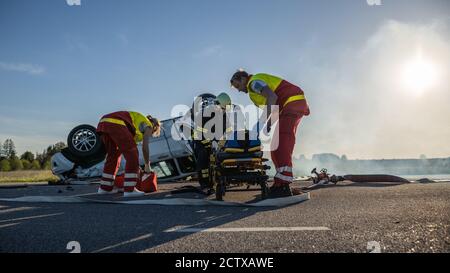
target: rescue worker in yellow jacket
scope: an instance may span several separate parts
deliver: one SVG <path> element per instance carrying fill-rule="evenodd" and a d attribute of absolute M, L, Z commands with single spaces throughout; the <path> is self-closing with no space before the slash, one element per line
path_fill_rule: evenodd
<path fill-rule="evenodd" d="M 126 161 L 124 180 L 124 197 L 133 197 L 145 195 L 135 188 L 139 178 L 139 158 L 138 154 L 137 143 L 143 141 L 144 172 L 148 173 L 151 171 L 150 166 L 149 140 L 152 136 L 157 137 L 160 133 L 160 124 L 159 120 L 151 116 L 145 116 L 141 113 L 129 111 L 120 111 L 105 115 L 101 118 L 97 128 L 97 131 L 104 143 L 107 154 L 105 165 L 98 194 L 108 194 L 118 192 L 114 187 L 114 182 L 117 171 L 120 164 L 120 156 L 123 155 Z"/>
<path fill-rule="evenodd" d="M 272 106 L 277 106 L 279 112 L 278 127 L 279 136 L 273 136 L 278 138 L 278 146 L 271 151 L 271 157 L 276 169 L 276 174 L 274 178 L 274 183 L 270 190 L 270 197 L 274 198 L 294 195 L 289 183 L 293 182 L 292 156 L 296 140 L 296 131 L 302 117 L 310 115 L 310 110 L 305 98 L 303 90 L 299 87 L 291 83 L 276 76 L 263 73 L 253 74 L 249 74 L 244 71 L 238 71 L 232 77 L 230 81 L 232 86 L 236 88 L 237 90 L 248 94 L 253 103 L 258 107 L 266 109 L 267 113 L 267 117 L 271 116 Z M 272 123 L 270 118 L 268 118 L 267 127 L 269 132 Z"/>

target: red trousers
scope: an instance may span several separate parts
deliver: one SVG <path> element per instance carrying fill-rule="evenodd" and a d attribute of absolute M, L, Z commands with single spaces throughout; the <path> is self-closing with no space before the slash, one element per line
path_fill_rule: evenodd
<path fill-rule="evenodd" d="M 276 169 L 276 174 L 274 178 L 274 185 L 277 186 L 290 183 L 293 181 L 292 156 L 296 140 L 296 132 L 303 114 L 298 108 L 304 105 L 300 102 L 291 102 L 282 109 L 280 113 L 278 122 L 275 129 L 278 135 L 275 135 L 272 141 L 272 148 L 271 157 Z"/>
<path fill-rule="evenodd" d="M 117 171 L 120 164 L 121 155 L 123 155 L 126 161 L 124 181 L 124 192 L 132 192 L 139 178 L 139 163 L 138 150 L 132 134 L 126 126 L 105 122 L 101 122 L 98 126 L 97 131 L 100 135 L 105 147 L 107 154 L 106 160 L 101 181 L 101 187 L 103 190 L 110 191 L 113 189 L 114 182 Z"/>

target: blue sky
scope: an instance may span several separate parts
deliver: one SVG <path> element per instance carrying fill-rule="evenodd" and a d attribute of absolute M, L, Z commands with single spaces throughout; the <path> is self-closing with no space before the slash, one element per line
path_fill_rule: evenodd
<path fill-rule="evenodd" d="M 203 0 L 167 1 L 81 0 L 81 6 L 68 6 L 65 0 L 1 0 L 0 5 L 0 141 L 13 137 L 19 152 L 27 150 L 40 151 L 48 145 L 65 138 L 71 128 L 81 123 L 95 124 L 102 114 L 122 109 L 139 111 L 168 119 L 172 107 L 177 104 L 190 104 L 194 96 L 202 92 L 229 92 L 236 103 L 249 104 L 245 95 L 237 93 L 229 87 L 229 78 L 235 70 L 242 67 L 252 72 L 264 72 L 276 74 L 302 86 L 313 111 L 311 116 L 305 119 L 298 134 L 300 140 L 295 152 L 309 155 L 320 152 L 346 153 L 350 157 L 369 158 L 392 157 L 416 157 L 423 153 L 432 156 L 450 156 L 450 148 L 442 149 L 443 139 L 450 137 L 450 129 L 446 127 L 425 136 L 430 144 L 423 146 L 424 136 L 415 138 L 406 144 L 398 134 L 394 135 L 399 143 L 392 143 L 392 137 L 382 134 L 387 128 L 378 128 L 385 123 L 378 121 L 375 114 L 361 114 L 366 120 L 350 122 L 358 109 L 350 98 L 357 96 L 363 101 L 380 83 L 356 75 L 362 66 L 373 68 L 381 57 L 393 52 L 373 52 L 358 59 L 352 59 L 367 52 L 368 43 L 378 37 L 383 43 L 379 48 L 389 46 L 391 38 L 417 36 L 419 41 L 431 32 L 436 35 L 424 40 L 436 39 L 434 43 L 424 46 L 445 52 L 435 57 L 444 68 L 450 61 L 445 53 L 449 38 L 450 0 L 383 0 L 381 6 L 369 6 L 365 0 L 314 1 L 284 0 L 207 1 Z M 423 130 L 438 122 L 446 112 L 443 108 L 430 114 L 422 122 Z M 448 81 L 442 79 L 434 99 L 442 102 L 442 95 L 448 94 Z M 362 123 L 380 130 L 349 134 L 350 129 Z M 369 103 L 360 110 L 383 111 L 384 103 L 377 104 L 378 108 Z M 403 107 L 407 108 L 422 107 L 420 99 Z M 411 119 L 406 114 L 397 121 L 400 126 Z M 409 41 L 397 40 L 401 52 Z M 441 69 L 441 78 L 448 79 L 448 70 Z M 340 133 L 331 134 L 327 127 Z M 348 63 L 361 65 L 348 67 Z M 354 89 L 345 86 L 359 87 Z"/>

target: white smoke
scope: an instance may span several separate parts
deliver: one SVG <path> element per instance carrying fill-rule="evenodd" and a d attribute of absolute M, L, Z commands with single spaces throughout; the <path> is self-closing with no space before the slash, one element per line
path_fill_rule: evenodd
<path fill-rule="evenodd" d="M 392 21 L 388 21 L 369 37 L 364 45 L 357 48 L 348 47 L 322 67 L 311 67 L 306 92 L 312 112 L 311 116 L 304 119 L 304 123 L 300 128 L 298 145 L 296 147 L 296 155 L 304 154 L 308 156 L 323 152 L 332 152 L 340 155 L 345 154 L 350 158 L 418 158 L 420 154 L 425 154 L 429 157 L 450 157 L 450 87 L 450 61 L 449 20 L 424 25 L 416 25 Z M 420 95 L 413 92 L 402 82 L 402 74 L 406 64 L 415 58 L 419 52 L 433 64 L 436 72 L 434 85 Z M 312 50 L 308 61 L 314 63 L 314 54 L 320 57 L 321 53 Z"/>

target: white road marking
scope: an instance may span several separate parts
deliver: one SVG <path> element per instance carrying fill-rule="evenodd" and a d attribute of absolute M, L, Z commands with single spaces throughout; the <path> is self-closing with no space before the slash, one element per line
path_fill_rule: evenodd
<path fill-rule="evenodd" d="M 55 213 L 53 214 L 40 215 L 27 217 L 19 218 L 4 220 L 0 221 L 0 223 L 11 222 L 16 221 L 27 220 L 31 219 L 42 218 L 47 217 L 61 215 L 65 213 Z"/>
<path fill-rule="evenodd" d="M 91 253 L 97 253 L 112 249 L 117 247 L 131 243 L 142 240 L 149 238 L 153 235 L 151 234 L 148 234 L 129 240 L 113 245 L 97 250 L 96 250 Z"/>
<path fill-rule="evenodd" d="M 35 207 L 19 207 L 15 208 L 3 209 L 0 210 L 0 214 L 6 214 L 6 213 L 22 211 L 28 210 L 35 209 Z"/>
<path fill-rule="evenodd" d="M 253 227 L 231 228 L 192 228 L 186 227 L 188 228 L 179 227 L 171 228 L 164 231 L 165 232 L 176 232 L 187 233 L 210 232 L 263 232 L 286 231 L 328 231 L 332 229 L 326 227 L 322 227 L 317 227 Z"/>
<path fill-rule="evenodd" d="M 0 225 L 0 228 L 4 228 L 17 225 L 21 223 L 12 223 L 8 224 Z"/>

